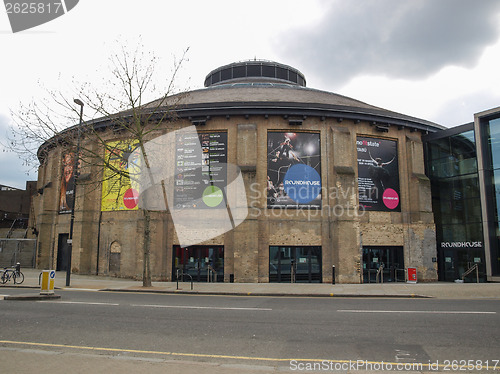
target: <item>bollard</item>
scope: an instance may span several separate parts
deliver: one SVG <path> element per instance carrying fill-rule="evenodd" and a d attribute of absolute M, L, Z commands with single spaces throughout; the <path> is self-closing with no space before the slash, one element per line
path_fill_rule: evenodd
<path fill-rule="evenodd" d="M 335 265 L 332 265 L 332 284 L 335 284 Z"/>
<path fill-rule="evenodd" d="M 41 282 L 40 295 L 53 295 L 54 293 L 55 271 L 53 270 L 43 270 L 41 276 Z"/>

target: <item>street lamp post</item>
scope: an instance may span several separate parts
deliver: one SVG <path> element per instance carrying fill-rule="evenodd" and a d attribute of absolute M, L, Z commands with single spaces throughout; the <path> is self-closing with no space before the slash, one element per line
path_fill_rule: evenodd
<path fill-rule="evenodd" d="M 82 101 L 78 99 L 74 99 L 74 103 L 80 106 L 80 118 L 79 125 L 77 131 L 77 147 L 75 156 L 73 172 L 74 172 L 74 178 L 73 197 L 71 211 L 70 230 L 68 242 L 68 262 L 66 272 L 66 286 L 69 287 L 70 286 L 71 266 L 72 260 L 73 238 L 73 233 L 75 213 L 76 192 L 77 186 L 77 182 L 79 174 L 78 165 L 79 161 L 80 141 L 81 128 L 83 119 L 83 107 L 84 105 Z"/>

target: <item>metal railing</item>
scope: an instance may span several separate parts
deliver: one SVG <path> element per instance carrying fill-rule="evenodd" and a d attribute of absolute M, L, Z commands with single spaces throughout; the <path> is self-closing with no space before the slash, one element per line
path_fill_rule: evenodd
<path fill-rule="evenodd" d="M 406 281 L 406 270 L 404 269 L 395 268 L 397 269 L 394 269 L 395 278 L 394 276 L 395 282 L 398 282 L 398 272 L 402 272 L 403 276 L 402 277 L 403 280 L 401 281 L 404 282 Z"/>
<path fill-rule="evenodd" d="M 383 274 L 384 264 L 381 264 L 377 272 L 376 277 L 376 283 L 382 283 L 383 283 Z M 379 275 L 380 277 L 380 282 L 379 281 Z"/>
<path fill-rule="evenodd" d="M 462 274 L 462 281 L 464 281 L 466 276 L 470 274 L 474 271 L 476 271 L 476 280 L 478 284 L 479 282 L 479 269 L 478 264 L 475 264 L 472 266 Z"/>
<path fill-rule="evenodd" d="M 207 274 L 207 279 L 208 283 L 213 282 L 217 282 L 217 271 L 210 265 L 208 265 Z M 214 279 L 215 277 L 215 281 Z"/>
<path fill-rule="evenodd" d="M 187 273 L 183 273 L 182 274 L 181 269 L 177 269 L 176 278 L 177 284 L 177 288 L 175 289 L 179 290 L 179 278 L 182 278 L 182 282 L 184 276 L 189 276 L 191 285 L 191 290 L 193 290 L 193 279 L 191 275 Z"/>

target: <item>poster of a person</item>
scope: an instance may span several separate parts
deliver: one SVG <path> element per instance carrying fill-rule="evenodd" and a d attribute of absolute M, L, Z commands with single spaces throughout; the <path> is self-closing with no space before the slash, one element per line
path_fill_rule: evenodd
<path fill-rule="evenodd" d="M 70 212 L 72 208 L 74 196 L 75 179 L 74 170 L 74 153 L 66 153 L 63 158 L 60 197 L 59 212 L 62 213 Z"/>

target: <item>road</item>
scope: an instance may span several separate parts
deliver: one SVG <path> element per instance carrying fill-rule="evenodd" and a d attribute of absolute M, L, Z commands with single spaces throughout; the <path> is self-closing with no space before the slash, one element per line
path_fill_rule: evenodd
<path fill-rule="evenodd" d="M 96 292 L 61 290 L 61 300 L 47 301 L 0 301 L 0 361 L 2 369 L 30 372 L 41 368 L 52 373 L 67 372 L 68 364 L 74 373 L 83 372 L 121 372 L 148 367 L 147 373 L 198 373 L 235 373 L 299 371 L 323 364 L 322 369 L 356 372 L 360 369 L 374 371 L 384 363 L 390 363 L 394 371 L 398 364 L 425 372 L 449 369 L 486 368 L 500 372 L 500 304 L 499 300 L 446 300 L 428 299 L 245 297 L 173 295 L 138 293 Z M 22 290 L 3 288 L 0 293 L 11 294 Z"/>

